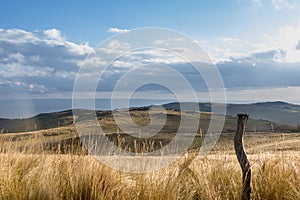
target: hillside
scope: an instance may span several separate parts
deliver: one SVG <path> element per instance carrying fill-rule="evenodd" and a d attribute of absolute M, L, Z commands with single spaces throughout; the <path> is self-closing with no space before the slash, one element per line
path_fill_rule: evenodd
<path fill-rule="evenodd" d="M 52 128 L 69 126 L 73 124 L 73 114 L 71 110 L 66 111 L 40 114 L 31 118 L 19 119 L 0 119 L 0 129 L 2 133 L 17 132 L 23 132 L 41 130 L 50 129 Z M 229 105 L 229 113 L 235 116 L 228 115 L 222 132 L 234 132 L 236 125 L 236 113 L 241 112 L 246 112 L 250 114 L 250 118 L 246 129 L 251 132 L 271 132 L 292 131 L 296 128 L 292 126 L 266 120 L 256 119 L 252 119 L 259 115 L 252 115 L 250 110 L 243 109 L 243 108 L 254 107 L 258 107 L 263 105 L 250 105 L 243 107 L 240 105 L 236 105 L 242 107 L 236 107 Z M 185 118 L 191 121 L 199 121 L 199 125 L 198 132 L 206 133 L 210 122 L 211 114 L 208 112 L 203 112 L 199 113 L 191 111 L 185 111 L 181 113 L 176 106 L 179 104 L 174 103 L 163 105 L 168 108 L 167 113 L 167 120 L 165 125 L 160 132 L 163 133 L 173 133 L 177 132 L 180 119 Z M 117 127 L 113 119 L 112 111 L 96 111 L 97 116 L 103 129 L 108 133 L 117 132 Z M 131 108 L 131 117 L 138 125 L 145 126 L 150 122 L 149 113 L 149 107 L 143 107 L 139 108 Z M 94 111 L 82 110 L 76 121 L 85 121 Z M 152 115 L 154 121 L 159 122 L 163 119 L 165 114 L 160 111 L 158 111 Z M 125 120 L 121 123 L 128 124 L 126 120 L 132 120 L 124 118 L 124 110 L 113 111 Z M 201 111 L 209 111 L 209 104 L 201 104 L 202 108 Z M 190 132 L 188 125 L 187 127 L 183 127 L 186 132 Z M 263 109 L 268 111 L 268 107 L 264 106 Z M 150 127 L 147 131 L 152 132 Z M 152 128 L 156 127 L 155 123 Z M 283 112 L 283 110 L 276 109 Z M 274 109 L 273 113 L 277 111 Z M 133 132 L 138 130 L 134 129 Z M 220 114 L 220 120 L 222 117 Z"/>
<path fill-rule="evenodd" d="M 248 113 L 252 119 L 261 119 L 276 122 L 293 126 L 297 126 L 300 122 L 300 105 L 291 104 L 284 102 L 276 101 L 278 102 L 268 102 L 248 104 L 227 104 L 227 115 L 231 115 L 234 116 L 238 113 Z M 198 103 L 201 112 L 211 112 L 211 103 Z M 171 109 L 181 110 L 180 109 L 179 103 L 175 102 L 173 103 L 166 104 L 162 105 L 166 108 Z M 193 108 L 196 103 L 189 103 L 187 102 L 182 104 L 184 104 L 185 108 Z M 215 105 L 218 106 L 218 104 Z"/>
<path fill-rule="evenodd" d="M 135 108 L 130 110 L 131 118 L 125 118 L 125 110 L 105 111 L 97 111 L 97 116 L 101 127 L 108 139 L 122 149 L 134 152 L 141 152 L 157 150 L 171 142 L 175 136 L 183 134 L 184 138 L 194 138 L 190 148 L 192 150 L 197 150 L 201 145 L 208 128 L 211 118 L 211 114 L 206 112 L 199 113 L 190 111 L 181 111 L 168 109 L 166 113 L 160 110 L 156 110 L 152 109 L 152 119 L 149 118 L 149 107 Z M 57 153 L 55 152 L 66 153 L 85 154 L 86 150 L 84 145 L 82 145 L 82 141 L 89 140 L 91 135 L 78 136 L 75 126 L 73 124 L 73 116 L 71 111 L 58 112 L 38 115 L 32 118 L 15 120 L 4 120 L 9 126 L 13 127 L 15 123 L 24 127 L 24 124 L 29 123 L 28 127 L 32 127 L 37 124 L 36 128 L 46 127 L 47 123 L 52 124 L 60 121 L 60 127 L 56 128 L 53 127 L 43 130 L 14 133 L 2 134 L 0 140 L 2 152 L 5 152 L 11 149 L 15 149 L 32 153 Z M 277 144 L 282 143 L 283 138 L 289 141 L 284 146 L 280 146 L 281 149 L 291 150 L 290 148 L 298 150 L 299 148 L 296 141 L 299 141 L 299 133 L 288 133 L 294 131 L 294 127 L 264 120 L 258 120 L 250 118 L 246 126 L 247 136 L 251 138 L 251 142 L 247 141 L 251 148 L 257 143 L 261 145 L 261 148 L 251 150 L 251 152 L 256 152 L 262 149 L 278 149 Z M 222 150 L 232 150 L 232 142 L 237 120 L 235 116 L 226 116 L 224 127 L 217 146 L 215 147 L 216 151 Z M 82 110 L 81 115 L 76 118 L 76 122 L 84 122 L 89 126 L 89 118 L 93 112 L 89 110 Z M 125 130 L 118 128 L 112 114 L 121 117 L 121 125 L 127 129 Z M 185 119 L 187 122 L 179 132 L 178 129 L 181 119 Z M 166 116 L 166 121 L 160 130 L 155 129 Z M 218 124 L 223 117 L 218 114 L 213 122 Z M 199 121 L 199 126 L 197 130 L 191 128 L 195 121 Z M 129 123 L 132 120 L 142 128 L 137 128 Z M 138 134 L 152 134 L 148 137 L 143 137 Z M 19 126 L 11 130 L 22 130 Z M 150 122 L 154 124 L 150 127 L 146 127 Z M 289 146 L 294 139 L 293 146 Z M 97 136 L 96 131 L 92 136 Z M 39 125 L 38 122 L 44 122 Z M 196 135 L 193 134 L 197 131 Z"/>
<path fill-rule="evenodd" d="M 48 129 L 58 127 L 71 125 L 73 120 L 72 110 L 68 110 L 66 111 L 56 112 L 50 113 L 46 113 L 40 114 L 30 118 L 18 119 L 0 119 L 0 129 L 1 133 L 12 132 L 23 132 Z"/>

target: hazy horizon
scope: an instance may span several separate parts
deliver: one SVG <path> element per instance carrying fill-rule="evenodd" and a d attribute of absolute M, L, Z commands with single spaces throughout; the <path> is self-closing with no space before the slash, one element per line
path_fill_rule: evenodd
<path fill-rule="evenodd" d="M 10 119 L 21 118 L 26 118 L 35 116 L 42 113 L 49 113 L 62 111 L 74 109 L 72 107 L 72 99 L 58 99 L 52 98 L 50 99 L 29 99 L 7 100 L 0 100 L 0 107 L 1 113 L 0 118 L 6 118 Z M 158 100 L 134 99 L 132 99 L 129 107 L 140 107 L 154 105 L 160 105 L 169 103 L 178 102 L 178 101 L 170 99 Z M 95 106 L 96 110 L 111 110 L 111 103 L 110 99 L 96 99 Z M 232 101 L 226 103 L 231 104 L 247 104 L 258 103 L 275 102 L 279 101 L 251 101 L 247 102 L 243 101 Z M 300 102 L 292 102 L 280 101 L 292 104 L 300 105 Z M 126 99 L 119 99 L 120 105 L 123 105 Z M 127 106 L 119 106 L 113 109 L 129 108 Z M 88 107 L 82 107 L 78 109 L 92 109 L 94 108 Z M 208 101 L 198 101 L 198 103 L 211 103 Z M 188 100 L 183 102 L 189 102 Z"/>

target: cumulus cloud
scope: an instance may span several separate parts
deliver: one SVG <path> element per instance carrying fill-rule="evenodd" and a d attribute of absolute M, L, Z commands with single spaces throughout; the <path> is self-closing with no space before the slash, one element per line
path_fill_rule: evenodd
<path fill-rule="evenodd" d="M 60 31 L 56 29 L 49 29 L 42 32 L 44 33 L 46 37 L 53 39 L 60 40 L 58 41 L 62 41 L 66 40 L 61 36 L 61 31 Z"/>
<path fill-rule="evenodd" d="M 113 59 L 117 56 L 122 55 L 112 62 L 102 79 L 97 91 L 112 91 L 115 85 L 122 75 L 131 70 L 135 70 L 135 76 L 143 80 L 154 80 L 161 79 L 176 86 L 179 90 L 184 90 L 178 81 L 168 73 L 167 66 L 177 71 L 188 80 L 196 91 L 203 91 L 207 89 L 205 83 L 201 77 L 187 61 L 178 55 L 185 53 L 189 54 L 190 49 L 186 47 L 173 49 L 174 43 L 187 43 L 177 38 L 155 41 L 153 45 L 162 49 L 148 48 L 128 52 L 132 47 L 128 42 L 116 40 L 108 41 L 107 44 L 98 49 L 94 49 L 87 44 L 77 44 L 64 38 L 59 30 L 54 29 L 30 32 L 17 29 L 10 29 L 6 30 L 0 29 L 0 84 L 1 96 L 10 93 L 18 94 L 23 92 L 33 94 L 57 94 L 62 93 L 71 94 L 76 74 L 84 59 L 84 65 L 90 67 L 88 72 L 97 75 L 97 66 L 105 67 L 109 58 Z M 228 89 L 243 88 L 252 88 L 300 86 L 298 61 L 286 62 L 300 57 L 292 53 L 299 49 L 299 26 L 295 27 L 286 27 L 280 30 L 278 35 L 270 36 L 263 42 L 254 44 L 234 38 L 219 38 L 209 41 L 199 41 L 201 46 L 217 59 L 217 65 Z M 158 86 L 149 86 L 143 90 L 156 90 Z M 134 84 L 135 79 L 129 79 L 127 84 Z M 165 46 L 173 51 L 162 51 Z M 97 53 L 102 54 L 98 58 Z M 126 90 L 126 85 L 122 88 Z"/>
<path fill-rule="evenodd" d="M 111 40 L 113 41 L 109 41 L 107 44 L 103 44 L 101 48 L 96 49 L 96 50 L 99 54 L 100 51 L 102 54 L 116 55 L 120 55 L 126 53 L 130 48 L 130 44 L 126 42 L 117 40 Z"/>
<path fill-rule="evenodd" d="M 113 33 L 125 33 L 131 31 L 127 29 L 122 29 L 113 27 L 109 29 L 106 31 Z"/>
<path fill-rule="evenodd" d="M 242 59 L 246 60 L 250 60 L 250 63 L 254 64 L 259 63 L 276 62 L 280 62 L 285 59 L 283 58 L 286 56 L 286 52 L 284 50 L 278 49 L 280 50 L 272 50 L 264 52 L 260 52 L 251 54 L 251 56 Z"/>
<path fill-rule="evenodd" d="M 34 43 L 37 41 L 39 41 L 39 39 L 34 33 L 25 31 L 24 30 L 16 29 L 11 29 L 3 30 L 5 29 L 0 29 L 0 41 L 2 41 L 12 43 L 29 42 Z"/>
<path fill-rule="evenodd" d="M 245 89 L 249 88 L 254 89 L 281 87 L 300 86 L 300 82 L 298 76 L 300 74 L 299 63 L 287 63 L 283 62 L 287 53 L 281 49 L 275 50 L 255 52 L 249 55 L 238 57 L 232 57 L 227 61 L 217 63 L 217 67 L 221 73 L 226 88 L 230 90 L 233 89 Z M 168 55 L 167 52 L 158 51 L 154 49 L 149 49 L 145 50 L 141 50 L 122 56 L 111 65 L 106 72 L 105 78 L 103 80 L 101 88 L 98 88 L 99 91 L 109 91 L 113 90 L 114 86 L 121 77 L 129 71 L 133 70 L 133 77 L 138 77 L 144 80 L 155 80 L 161 78 L 166 77 L 170 85 L 175 84 L 179 90 L 184 89 L 179 85 L 177 85 L 176 79 L 166 72 L 165 67 L 169 67 L 175 70 L 190 82 L 191 86 L 197 91 L 203 91 L 207 90 L 207 87 L 201 76 L 195 70 L 186 60 L 178 60 L 172 55 Z M 128 80 L 122 89 L 126 90 L 128 84 L 134 84 L 134 78 Z M 143 90 L 154 91 L 158 88 L 154 86 L 150 86 Z"/>
<path fill-rule="evenodd" d="M 18 29 L 0 29 L 0 78 L 2 85 L 2 90 L 5 85 L 7 87 L 6 92 L 15 92 L 15 90 L 8 89 L 14 87 L 19 88 L 18 92 L 22 91 L 30 93 L 42 93 L 54 91 L 71 91 L 73 86 L 72 82 L 78 69 L 80 63 L 86 56 L 95 50 L 87 44 L 77 44 L 67 40 L 63 37 L 60 31 L 56 29 L 42 30 L 31 32 Z"/>
<path fill-rule="evenodd" d="M 276 60 L 279 62 L 286 62 L 295 63 L 300 62 L 300 51 L 298 51 L 300 47 L 299 41 L 300 35 L 300 19 L 297 24 L 280 27 L 276 33 L 270 34 L 266 34 L 259 39 L 252 41 L 247 41 L 239 39 L 233 38 L 220 38 L 204 41 L 199 41 L 200 46 L 201 46 L 206 50 L 213 61 L 217 63 L 229 61 L 233 58 L 239 58 L 246 57 L 254 53 L 259 52 L 284 51 L 284 55 L 277 54 L 278 56 Z"/>
<path fill-rule="evenodd" d="M 272 35 L 267 34 L 264 36 L 264 40 L 261 42 L 255 43 L 254 42 L 253 47 L 261 51 L 268 51 L 276 49 L 283 49 L 286 53 L 285 62 L 300 62 L 300 52 L 296 50 L 295 45 L 299 42 L 300 30 L 300 21 L 294 26 L 287 26 L 281 27 L 277 33 Z"/>

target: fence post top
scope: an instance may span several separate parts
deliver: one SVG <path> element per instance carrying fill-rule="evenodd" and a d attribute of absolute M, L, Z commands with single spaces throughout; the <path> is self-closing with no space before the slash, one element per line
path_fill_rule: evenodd
<path fill-rule="evenodd" d="M 240 113 L 236 115 L 238 116 L 237 117 L 242 120 L 247 120 L 249 117 L 249 115 L 245 113 Z"/>

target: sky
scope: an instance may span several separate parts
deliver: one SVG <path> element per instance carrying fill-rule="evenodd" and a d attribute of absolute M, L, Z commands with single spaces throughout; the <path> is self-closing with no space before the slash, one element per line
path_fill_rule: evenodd
<path fill-rule="evenodd" d="M 245 0 L 199 1 L 195 0 L 183 1 L 175 0 L 171 1 L 145 0 L 118 1 L 114 0 L 76 1 L 32 1 L 0 0 L 0 100 L 28 98 L 71 98 L 76 75 L 83 60 L 89 55 L 97 51 L 98 46 L 101 42 L 106 41 L 119 34 L 128 33 L 132 30 L 145 27 L 156 27 L 173 30 L 186 35 L 200 45 L 217 67 L 223 79 L 228 102 L 276 101 L 280 100 L 300 104 L 300 0 Z M 193 86 L 198 84 L 198 79 L 192 76 L 193 72 L 189 70 L 188 63 L 171 58 L 166 54 L 156 51 L 144 51 L 131 54 L 139 57 L 139 62 L 145 61 L 146 57 L 152 65 L 167 64 L 187 77 Z M 129 70 L 137 66 L 132 64 L 134 56 L 125 57 L 116 61 L 109 72 L 116 72 L 107 75 L 106 81 L 98 88 L 99 98 L 106 97 L 103 92 L 113 91 L 113 85 L 122 75 L 120 69 Z M 140 89 L 155 98 L 155 92 L 163 90 L 157 86 Z M 198 86 L 197 95 L 202 96 L 204 101 L 209 99 L 205 93 L 205 87 Z M 168 77 L 169 72 L 157 69 L 157 73 L 173 82 L 172 78 Z M 113 43 L 119 47 L 124 47 L 124 43 Z M 159 94 L 159 97 L 169 98 L 169 95 Z M 115 46 L 108 46 L 111 50 Z"/>

